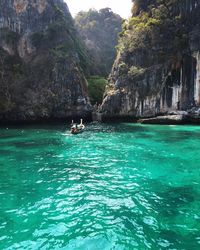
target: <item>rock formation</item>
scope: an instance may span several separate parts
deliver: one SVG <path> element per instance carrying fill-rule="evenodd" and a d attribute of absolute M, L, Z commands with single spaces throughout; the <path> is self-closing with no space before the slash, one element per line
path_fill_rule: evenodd
<path fill-rule="evenodd" d="M 88 116 L 90 113 L 90 106 L 87 95 L 87 86 L 83 71 L 86 66 L 85 53 L 74 26 L 73 20 L 66 5 L 63 0 L 0 0 L 0 121 L 30 121 L 52 119 L 63 119 L 80 116 Z"/>
<path fill-rule="evenodd" d="M 134 119 L 135 118 L 154 117 L 158 115 L 177 114 L 182 111 L 197 112 L 200 105 L 200 2 L 197 0 L 159 0 L 137 1 L 135 0 L 133 4 L 133 16 L 124 26 L 119 45 L 118 55 L 112 70 L 102 106 L 103 115 L 105 119 L 117 117 L 120 118 L 126 117 Z"/>

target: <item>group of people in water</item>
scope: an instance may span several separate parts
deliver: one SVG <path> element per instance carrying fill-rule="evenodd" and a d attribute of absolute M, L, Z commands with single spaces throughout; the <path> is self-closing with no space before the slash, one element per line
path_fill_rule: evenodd
<path fill-rule="evenodd" d="M 73 119 L 72 121 L 71 128 L 71 133 L 73 134 L 77 134 L 81 132 L 84 132 L 82 131 L 86 128 L 85 127 L 83 123 L 83 119 L 81 119 L 80 124 L 74 123 Z"/>
<path fill-rule="evenodd" d="M 84 128 L 85 130 L 85 125 L 83 123 L 83 119 L 81 119 L 80 122 L 80 124 L 74 123 L 73 119 L 71 125 L 71 133 L 73 134 L 77 134 L 83 132 Z M 93 110 L 97 112 L 100 110 L 101 104 L 98 104 L 97 101 L 93 107 Z"/>

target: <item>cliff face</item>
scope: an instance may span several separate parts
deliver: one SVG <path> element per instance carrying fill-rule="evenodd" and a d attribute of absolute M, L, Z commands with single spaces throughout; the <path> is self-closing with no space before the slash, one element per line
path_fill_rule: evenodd
<path fill-rule="evenodd" d="M 151 117 L 164 114 L 197 109 L 200 107 L 200 2 L 197 0 L 182 0 L 184 1 L 175 0 L 159 1 L 153 0 L 147 1 L 134 1 L 133 12 L 133 16 L 124 27 L 120 42 L 120 49 L 112 70 L 102 106 L 102 111 L 105 118 L 114 117 Z"/>
<path fill-rule="evenodd" d="M 93 9 L 92 9 L 87 12 L 82 12 L 84 11 L 79 12 L 75 18 L 75 24 L 86 46 L 92 62 L 90 66 L 90 75 L 97 75 L 108 76 L 111 70 L 114 60 L 116 56 L 116 47 L 118 40 L 118 34 L 121 30 L 122 19 L 119 15 L 114 13 L 109 8 L 105 8 L 98 11 Z"/>
<path fill-rule="evenodd" d="M 73 116 L 87 116 L 90 112 L 90 106 L 87 95 L 87 89 L 86 82 L 82 69 L 85 65 L 84 49 L 81 45 L 75 29 L 73 21 L 66 4 L 61 0 L 0 0 L 0 121 L 26 121 L 48 119 L 67 118 Z"/>

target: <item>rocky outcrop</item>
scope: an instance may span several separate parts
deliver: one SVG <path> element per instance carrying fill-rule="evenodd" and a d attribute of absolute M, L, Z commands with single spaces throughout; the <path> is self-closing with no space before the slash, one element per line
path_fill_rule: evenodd
<path fill-rule="evenodd" d="M 105 120 L 110 117 L 122 117 L 126 116 L 139 118 L 143 117 L 154 117 L 158 115 L 165 115 L 174 112 L 198 109 L 200 105 L 200 7 L 200 3 L 196 0 L 172 1 L 149 1 L 149 7 L 146 1 L 139 1 L 146 4 L 142 6 L 134 6 L 134 13 L 124 29 L 120 44 L 121 48 L 112 70 L 102 106 L 101 111 Z"/>
<path fill-rule="evenodd" d="M 52 119 L 64 119 L 79 116 L 87 117 L 91 112 L 87 92 L 87 84 L 84 76 L 83 69 L 86 64 L 84 53 L 85 53 L 75 29 L 73 21 L 67 6 L 63 0 L 1 0 L 0 3 L 0 121 L 30 121 Z"/>

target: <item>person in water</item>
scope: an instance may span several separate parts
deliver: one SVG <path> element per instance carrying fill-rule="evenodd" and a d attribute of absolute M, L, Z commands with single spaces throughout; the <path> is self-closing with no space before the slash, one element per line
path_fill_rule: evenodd
<path fill-rule="evenodd" d="M 81 119 L 80 124 L 74 123 L 72 119 L 71 133 L 77 133 L 83 130 L 85 127 L 83 123 L 83 119 Z"/>

